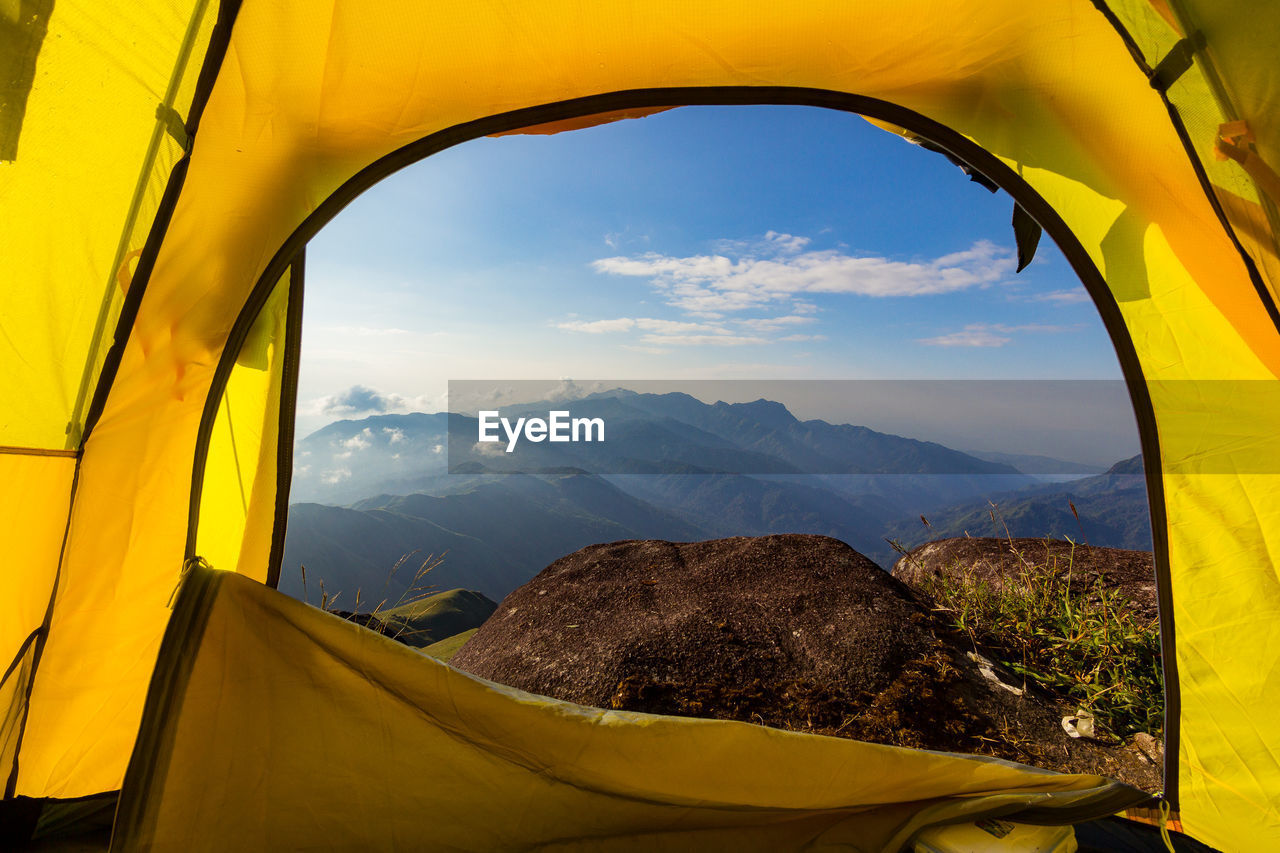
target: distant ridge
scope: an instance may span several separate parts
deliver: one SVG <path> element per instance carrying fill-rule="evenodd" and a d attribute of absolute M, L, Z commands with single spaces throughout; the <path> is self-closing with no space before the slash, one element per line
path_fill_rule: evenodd
<path fill-rule="evenodd" d="M 643 394 L 621 390 L 588 396 L 571 404 L 575 414 L 608 416 L 612 433 L 630 437 L 620 453 L 640 472 L 655 470 L 649 463 L 664 458 L 680 461 L 681 473 L 591 474 L 566 445 L 539 445 L 544 474 L 490 474 L 486 459 L 472 457 L 449 473 L 448 431 L 475 430 L 475 420 L 456 414 L 397 414 L 334 422 L 298 444 L 281 588 L 300 596 L 300 564 L 349 602 L 356 589 L 381 589 L 391 566 L 406 553 L 446 555 L 430 580 L 439 587 L 466 587 L 498 600 L 558 557 L 591 544 L 629 539 L 692 541 L 740 535 L 811 534 L 839 538 L 888 569 L 898 557 L 886 539 L 907 547 L 942 536 L 1004 536 L 1004 522 L 1017 537 L 1068 536 L 1104 546 L 1149 549 L 1150 532 L 1140 459 L 1124 460 L 1105 473 L 1054 484 L 1015 469 L 1034 457 L 1003 456 L 990 461 L 937 444 L 819 420 L 802 421 L 774 400 L 706 404 L 687 394 Z M 719 465 L 752 467 L 754 474 L 705 473 Z M 545 403 L 511 408 L 510 413 L 548 411 Z M 992 522 L 988 500 L 998 502 L 1002 521 Z"/>

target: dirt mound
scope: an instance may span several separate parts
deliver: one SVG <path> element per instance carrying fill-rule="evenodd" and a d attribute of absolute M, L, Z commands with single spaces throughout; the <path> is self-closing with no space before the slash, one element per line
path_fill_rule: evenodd
<path fill-rule="evenodd" d="M 1130 602 L 1130 610 L 1141 619 L 1153 621 L 1157 619 L 1157 599 L 1153 561 L 1151 552 L 1073 544 L 1064 540 L 1023 538 L 961 538 L 944 539 L 918 546 L 900 558 L 892 570 L 895 577 L 914 587 L 929 575 L 949 575 L 956 580 L 985 580 L 997 586 L 1018 580 L 1023 575 L 1024 561 L 1033 565 L 1056 567 L 1058 574 L 1064 577 L 1070 572 L 1072 588 L 1089 589 L 1099 578 L 1104 589 L 1118 589 Z"/>
<path fill-rule="evenodd" d="M 779 535 L 679 544 L 660 541 L 628 541 L 588 547 L 559 560 L 509 596 L 450 662 L 465 671 L 532 692 L 598 707 L 735 720 L 903 746 L 985 754 L 1061 770 L 1100 773 L 1152 789 L 1160 783 L 1154 764 L 1131 750 L 1066 737 L 1059 721 L 1069 712 L 972 654 L 922 607 L 909 588 L 837 539 L 805 535 Z"/>

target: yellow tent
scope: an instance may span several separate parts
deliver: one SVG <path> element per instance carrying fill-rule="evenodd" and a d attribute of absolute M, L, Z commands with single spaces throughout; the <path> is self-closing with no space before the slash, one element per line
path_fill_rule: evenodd
<path fill-rule="evenodd" d="M 988 761 L 795 735 L 731 723 L 655 718 L 578 708 L 475 681 L 275 593 L 288 491 L 305 242 L 347 203 L 394 170 L 467 139 L 546 124 L 545 131 L 688 104 L 802 104 L 854 112 L 940 147 L 998 183 L 1057 241 L 1096 302 L 1127 378 L 1142 437 L 1155 535 L 1168 703 L 1166 793 L 1190 833 L 1224 850 L 1280 848 L 1280 313 L 1276 310 L 1280 135 L 1280 4 L 1230 0 L 808 0 L 804 2 L 504 0 L 0 0 L 0 264 L 9 282 L 0 292 L 0 562 L 5 590 L 0 621 L 0 763 L 7 813 L 122 789 L 114 842 L 119 849 L 445 848 L 452 849 L 892 849 L 918 826 L 971 813 L 1066 821 L 1123 808 L 1135 792 L 1098 778 L 1047 774 Z M 183 568 L 199 556 L 221 572 L 194 567 L 170 609 Z"/>

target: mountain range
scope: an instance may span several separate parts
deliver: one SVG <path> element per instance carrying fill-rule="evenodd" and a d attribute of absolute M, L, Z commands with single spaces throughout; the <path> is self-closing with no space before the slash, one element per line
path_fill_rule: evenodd
<path fill-rule="evenodd" d="M 1130 460 L 1092 477 L 1057 483 L 1021 471 L 1017 465 L 1070 476 L 1073 463 L 1041 457 L 998 456 L 986 459 L 939 445 L 850 425 L 798 419 L 777 401 L 706 404 L 686 394 L 640 394 L 621 390 L 574 400 L 573 416 L 604 417 L 610 433 L 604 445 L 520 444 L 520 455 L 478 451 L 476 418 L 452 413 L 385 415 L 333 423 L 298 442 L 281 589 L 301 596 L 301 566 L 349 603 L 360 588 L 362 600 L 395 599 L 407 578 L 386 577 L 401 556 L 412 553 L 411 563 L 444 554 L 427 579 L 437 588 L 465 587 L 499 600 L 555 559 L 589 544 L 624 539 L 694 540 L 787 532 L 832 535 L 888 568 L 896 557 L 887 539 L 906 547 L 946 535 L 1005 535 L 993 527 L 988 501 L 995 501 L 1014 536 L 1068 535 L 1119 547 L 1149 547 L 1150 533 L 1140 461 Z M 547 402 L 503 408 L 506 417 L 567 406 Z"/>

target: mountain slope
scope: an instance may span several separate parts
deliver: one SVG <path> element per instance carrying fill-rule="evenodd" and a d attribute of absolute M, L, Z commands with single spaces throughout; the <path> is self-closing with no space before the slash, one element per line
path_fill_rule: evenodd
<path fill-rule="evenodd" d="M 1024 537 L 1039 538 L 1047 536 L 1087 541 L 1095 545 L 1138 550 L 1151 550 L 1152 542 L 1145 479 L 1142 472 L 1141 456 L 1118 462 L 1103 474 L 1062 484 L 1047 484 L 1019 491 L 994 495 L 989 499 L 996 504 L 995 519 L 987 501 L 967 501 L 928 514 L 928 528 L 915 518 L 890 525 L 886 535 L 908 548 L 936 539 L 967 536 Z M 1070 508 L 1073 504 L 1079 515 L 1078 521 Z"/>
<path fill-rule="evenodd" d="M 843 491 L 847 494 L 878 490 L 871 481 L 885 475 L 902 477 L 946 475 L 945 489 L 915 488 L 913 506 L 934 496 L 943 501 L 1035 483 L 1034 479 L 1005 464 L 987 461 L 937 444 L 878 432 L 862 426 L 798 420 L 782 405 L 771 401 L 706 404 L 684 393 L 642 394 L 619 390 L 566 403 L 538 403 L 504 408 L 504 417 L 545 416 L 550 409 L 571 410 L 574 417 L 602 418 L 607 425 L 607 441 L 590 443 L 517 441 L 514 453 L 505 453 L 505 443 L 478 444 L 478 419 L 459 414 L 384 415 L 332 424 L 299 442 L 294 476 L 294 500 L 345 504 L 378 493 L 406 493 L 422 489 L 427 481 L 451 471 L 549 473 L 574 470 L 603 474 L 716 473 L 754 475 L 829 475 L 859 479 Z"/>
<path fill-rule="evenodd" d="M 428 555 L 443 556 L 443 562 L 425 578 L 433 587 L 468 587 L 498 600 L 556 558 L 588 544 L 625 539 L 658 537 L 686 541 L 705 538 L 702 529 L 625 493 L 601 479 L 584 475 L 537 478 L 524 475 L 506 475 L 475 483 L 465 491 L 439 496 L 418 494 L 363 501 L 360 509 L 297 503 L 291 508 L 280 587 L 294 596 L 302 593 L 300 566 L 306 565 L 309 586 L 325 578 L 328 593 L 343 592 L 342 603 L 350 605 L 358 588 L 363 600 L 373 603 L 384 597 L 396 600 L 419 563 Z M 388 579 L 389 570 L 404 554 L 416 554 L 395 578 Z"/>

